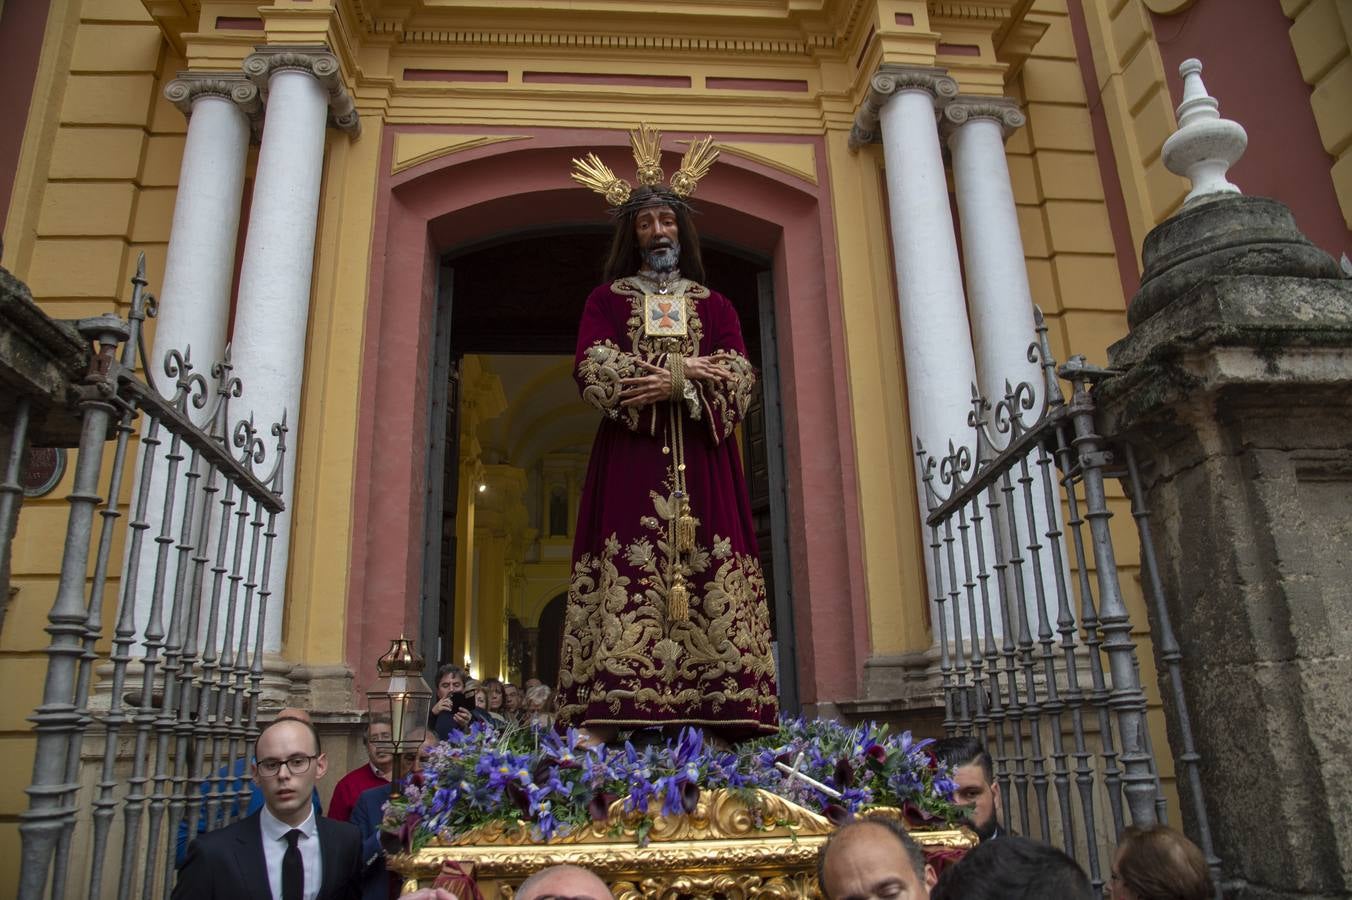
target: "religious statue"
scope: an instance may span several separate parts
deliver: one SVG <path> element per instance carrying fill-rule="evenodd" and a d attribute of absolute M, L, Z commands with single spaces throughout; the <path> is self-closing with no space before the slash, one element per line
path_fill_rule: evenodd
<path fill-rule="evenodd" d="M 583 399 L 604 414 L 595 439 L 580 504 L 561 650 L 557 707 L 559 724 L 584 727 L 596 741 L 612 741 L 620 732 L 696 725 L 730 740 L 776 730 L 778 718 L 776 680 L 765 588 L 734 429 L 750 404 L 756 374 L 746 354 L 736 311 L 725 297 L 702 284 L 705 276 L 689 198 L 718 155 L 710 137 L 692 143 L 670 185 L 664 184 L 659 133 L 645 125 L 629 135 L 638 169 L 638 188 L 619 178 L 593 153 L 574 161 L 573 179 L 605 196 L 615 215 L 615 230 L 602 284 L 587 299 L 576 345 L 575 374 Z"/>

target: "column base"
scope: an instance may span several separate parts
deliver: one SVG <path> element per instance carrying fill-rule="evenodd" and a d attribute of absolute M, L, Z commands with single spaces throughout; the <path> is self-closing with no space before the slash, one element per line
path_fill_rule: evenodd
<path fill-rule="evenodd" d="M 944 703 L 938 665 L 939 653 L 937 647 L 924 650 L 892 655 L 875 655 L 864 663 L 864 698 L 836 703 L 841 718 L 850 721 L 877 721 L 899 729 L 912 731 L 917 737 L 941 737 Z"/>

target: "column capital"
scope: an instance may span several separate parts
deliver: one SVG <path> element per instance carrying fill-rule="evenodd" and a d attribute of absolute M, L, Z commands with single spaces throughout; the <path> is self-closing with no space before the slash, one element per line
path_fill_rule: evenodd
<path fill-rule="evenodd" d="M 244 75 L 266 95 L 270 78 L 275 72 L 285 70 L 299 70 L 311 74 L 328 91 L 329 123 L 355 139 L 360 133 L 360 120 L 353 99 L 342 78 L 340 63 L 335 55 L 324 45 L 268 45 L 256 47 L 254 53 L 247 56 L 242 65 Z"/>
<path fill-rule="evenodd" d="M 990 119 L 1001 125 L 1005 137 L 1008 138 L 1014 131 L 1025 124 L 1027 120 L 1015 101 L 1005 97 L 960 95 L 944 106 L 942 113 L 941 132 L 946 139 L 961 126 L 976 119 Z"/>
<path fill-rule="evenodd" d="M 882 108 L 894 94 L 909 90 L 926 92 L 931 96 L 938 110 L 958 95 L 958 84 L 943 68 L 883 64 L 870 80 L 869 89 L 856 115 L 849 139 L 849 146 L 853 151 L 865 144 L 880 140 L 879 117 Z"/>
<path fill-rule="evenodd" d="M 191 116 L 193 104 L 199 97 L 214 96 L 234 102 L 248 118 L 256 139 L 261 129 L 263 103 L 258 87 L 239 73 L 227 72 L 204 72 L 180 71 L 175 78 L 166 84 L 162 93 L 186 118 Z"/>

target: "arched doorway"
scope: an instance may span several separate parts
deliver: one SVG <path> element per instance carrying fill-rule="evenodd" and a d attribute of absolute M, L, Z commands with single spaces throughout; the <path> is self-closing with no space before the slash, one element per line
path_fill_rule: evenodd
<path fill-rule="evenodd" d="M 547 603 L 540 615 L 538 627 L 536 657 L 536 675 L 543 683 L 552 687 L 557 684 L 560 644 L 567 597 L 566 592 L 557 595 Z"/>
<path fill-rule="evenodd" d="M 424 565 L 430 446 L 438 430 L 430 426 L 430 397 L 441 394 L 432 363 L 437 339 L 450 339 L 438 325 L 438 305 L 450 302 L 438 270 L 440 257 L 449 251 L 536 231 L 553 234 L 605 223 L 599 199 L 566 181 L 570 159 L 595 149 L 618 172 L 632 165 L 622 131 L 521 129 L 467 142 L 448 137 L 459 148 L 399 171 L 393 164 L 395 138 L 406 131 L 426 134 L 426 128 L 391 126 L 384 133 L 381 180 L 377 196 L 359 418 L 347 634 L 349 659 L 362 659 L 395 620 L 418 630 L 424 611 L 436 609 L 425 592 Z M 788 582 L 794 587 L 790 617 L 798 637 L 791 664 L 806 704 L 856 695 L 868 644 L 867 604 L 846 359 L 839 274 L 835 271 L 834 232 L 822 138 L 800 137 L 794 141 L 812 146 L 817 170 L 810 178 L 729 153 L 700 185 L 700 228 L 707 245 L 737 247 L 770 262 L 767 276 L 757 279 L 760 297 L 773 304 L 777 335 L 775 354 L 782 380 L 782 417 Z M 484 130 L 467 127 L 438 129 L 448 135 L 480 135 Z M 412 451 L 389 454 L 394 439 Z M 356 688 L 366 688 L 364 670 L 358 670 Z M 666 150 L 680 154 L 674 139 Z"/>

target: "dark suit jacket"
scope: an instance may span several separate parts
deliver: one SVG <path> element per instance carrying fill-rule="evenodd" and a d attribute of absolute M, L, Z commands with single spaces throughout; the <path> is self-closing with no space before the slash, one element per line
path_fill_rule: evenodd
<path fill-rule="evenodd" d="M 360 794 L 354 807 L 350 821 L 359 831 L 361 842 L 361 853 L 364 870 L 360 900 L 387 900 L 391 895 L 391 879 L 386 867 L 384 850 L 381 841 L 379 828 L 382 818 L 382 808 L 389 799 L 392 785 L 386 784 L 366 790 Z"/>
<path fill-rule="evenodd" d="M 229 826 L 203 834 L 190 844 L 172 895 L 173 900 L 272 900 L 263 848 L 259 813 L 255 813 Z M 360 833 L 350 824 L 318 816 L 316 820 L 322 864 L 322 883 L 317 900 L 355 900 L 359 897 L 362 862 Z"/>

